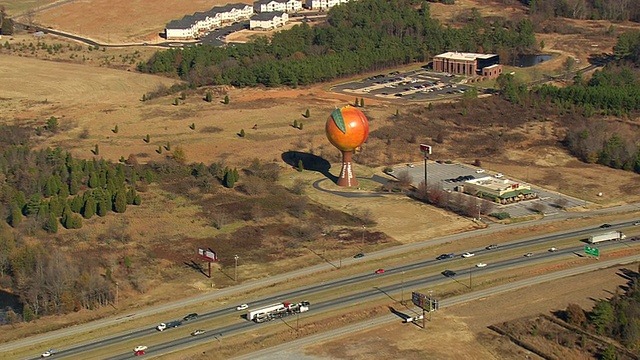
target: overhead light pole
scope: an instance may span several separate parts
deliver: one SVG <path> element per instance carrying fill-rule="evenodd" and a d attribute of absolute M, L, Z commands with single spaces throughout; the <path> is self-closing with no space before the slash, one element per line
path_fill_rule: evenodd
<path fill-rule="evenodd" d="M 364 242 L 365 230 L 366 228 L 364 224 L 362 226 L 363 231 L 362 232 L 362 237 L 361 248 L 364 249 Z"/>
<path fill-rule="evenodd" d="M 235 262 L 234 275 L 234 281 L 237 282 L 237 269 L 239 256 L 238 255 L 234 255 Z"/>
<path fill-rule="evenodd" d="M 402 274 L 401 283 L 401 304 L 404 305 L 404 277 L 405 273 L 403 270 Z"/>
<path fill-rule="evenodd" d="M 424 144 L 420 144 L 420 150 L 423 154 L 424 156 L 424 174 L 425 190 L 425 194 L 429 193 L 428 192 L 428 178 L 427 165 L 427 161 L 429 156 L 432 152 L 432 147 L 429 145 Z"/>

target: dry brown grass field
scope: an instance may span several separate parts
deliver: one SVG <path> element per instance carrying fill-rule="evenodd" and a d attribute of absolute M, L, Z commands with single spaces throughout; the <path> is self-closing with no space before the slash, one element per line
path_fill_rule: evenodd
<path fill-rule="evenodd" d="M 36 138 L 36 146 L 59 146 L 81 158 L 91 158 L 95 145 L 99 145 L 100 157 L 114 161 L 134 153 L 141 162 L 164 160 L 168 154 L 155 151 L 166 143 L 184 148 L 187 161 L 208 163 L 222 160 L 228 165 L 242 167 L 254 158 L 282 165 L 282 184 L 289 185 L 299 178 L 309 184 L 323 176 L 310 172 L 300 173 L 284 165 L 281 158 L 284 152 L 294 150 L 323 155 L 333 163 L 331 172 L 337 176 L 337 153 L 324 137 L 324 122 L 334 108 L 353 102 L 354 97 L 331 93 L 329 84 L 293 89 L 256 89 L 214 88 L 217 97 L 211 104 L 202 100 L 206 89 L 185 91 L 186 99 L 174 105 L 177 95 L 141 102 L 142 95 L 178 81 L 173 79 L 108 68 L 99 57 L 131 53 L 110 49 L 102 53 L 83 49 L 80 54 L 90 60 L 69 59 L 69 53 L 49 57 L 41 52 L 36 59 L 28 51 L 18 54 L 0 53 L 0 72 L 3 76 L 0 91 L 0 121 L 28 126 L 42 126 L 51 115 L 59 118 L 62 132 Z M 636 174 L 580 163 L 560 147 L 536 145 L 533 141 L 506 149 L 500 156 L 483 159 L 483 167 L 557 191 L 580 197 L 594 203 L 593 208 L 640 201 L 640 177 Z M 88 220 L 81 231 L 60 231 L 57 242 L 68 248 L 100 251 L 100 244 L 89 240 L 124 223 L 133 237 L 130 243 L 117 246 L 117 253 L 107 256 L 111 262 L 128 253 L 140 257 L 159 249 L 159 244 L 168 239 L 174 241 L 212 237 L 228 230 L 216 230 L 188 199 L 153 188 L 143 195 L 143 205 L 129 210 L 123 215 Z M 36 22 L 105 42 L 134 42 L 159 40 L 157 35 L 168 21 L 224 3 L 199 1 L 188 2 L 156 1 L 69 1 L 37 14 Z M 396 196 L 354 201 L 309 188 L 305 192 L 314 201 L 345 212 L 370 211 L 377 222 L 374 230 L 383 232 L 397 243 L 409 243 L 447 234 L 466 231 L 476 226 L 467 219 Z M 168 300 L 166 288 L 189 295 L 228 285 L 228 277 L 218 272 L 211 281 L 194 272 L 186 271 L 168 259 L 157 259 L 147 264 L 147 275 L 154 287 L 141 296 L 127 286 L 121 286 L 123 308 Z M 585 62 L 590 54 L 610 51 L 614 39 L 601 34 L 612 24 L 605 22 L 588 22 L 575 25 L 590 27 L 596 35 L 538 35 L 546 42 L 545 50 L 558 55 L 530 72 L 550 73 L 560 68 L 567 55 Z M 396 110 L 422 106 L 367 98 L 364 110 L 371 122 L 372 131 L 391 123 Z M 482 12 L 505 12 L 493 2 L 459 0 L 454 8 L 433 4 L 432 12 L 444 21 L 468 7 L 475 6 Z M 461 154 L 452 142 L 438 149 L 437 158 L 469 163 L 475 159 L 471 154 Z M 318 257 L 308 254 L 276 264 L 279 272 L 321 261 Z M 262 264 L 240 264 L 239 275 L 247 280 L 266 271 Z M 455 319 L 470 316 L 462 312 L 447 314 L 470 342 L 474 340 L 466 328 L 476 326 L 474 321 L 464 324 Z M 551 122 L 534 124 L 529 131 L 538 139 L 555 133 Z M 408 150 L 394 154 L 396 163 L 421 161 L 419 152 Z M 82 321 L 94 316 L 114 313 L 111 308 L 91 314 L 82 312 L 61 320 Z M 366 177 L 380 173 L 381 167 L 357 165 L 356 174 Z M 14 335 L 49 326 L 47 320 L 14 329 Z M 384 148 L 382 140 L 371 139 L 370 149 Z M 304 121 L 304 130 L 298 130 L 289 125 L 295 120 Z M 29 35 L 17 35 L 13 41 L 34 41 Z M 506 10 L 518 15 L 523 10 L 515 6 Z M 229 95 L 230 105 L 222 104 L 223 95 Z M 311 111 L 310 119 L 301 117 L 307 108 Z M 43 41 L 63 42 L 48 35 Z M 514 316 L 519 310 L 513 309 L 502 315 Z M 243 128 L 247 135 L 242 139 L 237 134 Z M 451 341 L 450 335 L 443 334 L 441 341 Z M 617 28 L 633 27 L 628 24 L 616 24 Z M 408 337 L 399 346 L 407 347 Z M 148 133 L 151 142 L 142 141 Z M 117 134 L 112 131 L 116 124 L 119 129 Z M 465 352 L 456 357 L 465 358 Z"/>

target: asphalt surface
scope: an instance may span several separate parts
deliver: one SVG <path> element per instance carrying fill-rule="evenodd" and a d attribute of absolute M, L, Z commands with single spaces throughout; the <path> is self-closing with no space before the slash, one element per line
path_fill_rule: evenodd
<path fill-rule="evenodd" d="M 558 240 L 568 237 L 585 238 L 596 232 L 605 230 L 598 228 L 587 228 L 579 230 L 502 244 L 496 250 L 477 249 L 468 249 L 477 255 L 472 258 L 460 261 L 459 255 L 453 259 L 439 260 L 429 259 L 386 270 L 384 274 L 367 273 L 344 279 L 326 282 L 294 290 L 283 292 L 261 299 L 255 299 L 249 302 L 253 307 L 261 306 L 281 301 L 292 301 L 311 300 L 311 313 L 326 310 L 394 294 L 401 290 L 436 285 L 445 281 L 455 281 L 466 287 L 468 274 L 481 272 L 502 270 L 532 262 L 567 256 L 579 256 L 584 247 L 583 243 L 574 247 L 561 249 L 556 252 L 544 252 L 528 258 L 523 256 L 492 263 L 484 268 L 475 268 L 476 259 L 485 254 L 491 254 Z M 405 281 L 401 284 L 397 284 L 381 287 L 375 287 L 366 291 L 325 302 L 314 304 L 312 294 L 316 292 L 331 290 L 387 276 L 450 262 L 457 276 L 447 278 L 438 273 L 420 279 Z M 240 319 L 238 323 L 216 329 L 210 329 L 202 336 L 181 338 L 161 345 L 155 345 L 146 352 L 150 354 L 160 354 L 180 349 L 204 341 L 216 340 L 221 341 L 224 335 L 230 335 L 245 331 L 252 326 L 267 326 L 267 324 L 256 324 Z M 59 349 L 58 357 L 75 356 L 97 348 L 108 346 L 130 339 L 153 335 L 156 331 L 152 326 L 79 345 L 69 349 Z M 203 314 L 195 321 L 189 321 L 189 325 L 198 323 L 203 320 L 231 314 L 244 314 L 227 307 Z M 602 252 L 614 247 L 629 246 L 630 242 L 611 242 L 600 245 Z M 609 230 L 631 226 L 632 221 L 612 225 Z M 120 359 L 129 358 L 133 353 L 126 353 L 111 358 Z M 461 268 L 461 262 L 466 263 Z"/>
<path fill-rule="evenodd" d="M 401 321 L 396 314 L 390 314 L 370 320 L 367 320 L 333 330 L 290 341 L 281 345 L 232 358 L 238 360 L 246 360 L 301 359 L 302 353 L 301 349 L 307 346 L 346 336 L 353 335 L 354 333 L 382 326 L 395 321 Z M 440 308 L 445 308 L 526 287 L 563 278 L 594 271 L 622 264 L 637 262 L 637 255 L 624 258 L 594 263 L 589 265 L 551 273 L 466 294 L 446 299 L 440 300 Z"/>

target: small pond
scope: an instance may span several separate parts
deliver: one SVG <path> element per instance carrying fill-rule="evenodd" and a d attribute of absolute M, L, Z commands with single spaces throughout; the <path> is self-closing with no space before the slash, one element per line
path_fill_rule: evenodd
<path fill-rule="evenodd" d="M 519 67 L 530 67 L 551 59 L 553 55 L 545 54 L 538 54 L 526 55 L 522 54 L 517 56 L 514 60 L 513 65 Z"/>

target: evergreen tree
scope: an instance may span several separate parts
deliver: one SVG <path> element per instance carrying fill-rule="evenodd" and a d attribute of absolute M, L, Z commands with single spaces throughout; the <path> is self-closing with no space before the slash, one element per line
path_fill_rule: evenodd
<path fill-rule="evenodd" d="M 30 322 L 34 320 L 35 319 L 35 315 L 31 307 L 28 303 L 25 303 L 23 307 L 22 317 L 25 322 Z"/>
<path fill-rule="evenodd" d="M 304 114 L 305 118 L 309 118 L 310 117 L 310 113 L 309 109 L 306 109 L 305 116 Z"/>
<path fill-rule="evenodd" d="M 117 134 L 119 131 L 118 125 L 116 124 L 113 130 L 112 129 L 113 133 Z"/>
<path fill-rule="evenodd" d="M 239 132 L 239 136 L 243 138 L 245 137 L 245 133 L 244 129 L 241 129 L 240 134 Z"/>
<path fill-rule="evenodd" d="M 106 199 L 101 199 L 97 204 L 97 215 L 101 217 L 103 217 L 107 215 L 109 211 L 112 207 L 111 201 Z"/>
<path fill-rule="evenodd" d="M 206 91 L 205 96 L 205 101 L 210 102 L 212 102 L 212 95 L 211 91 Z"/>
<path fill-rule="evenodd" d="M 136 190 L 135 192 L 134 188 L 130 188 L 128 192 L 127 191 L 127 195 L 126 200 L 127 198 L 127 204 L 133 204 L 136 194 Z"/>
<path fill-rule="evenodd" d="M 298 162 L 297 171 L 302 172 L 304 169 L 304 167 L 302 159 L 301 158 Z"/>
<path fill-rule="evenodd" d="M 89 177 L 88 186 L 93 189 L 93 188 L 97 188 L 100 184 L 100 180 L 98 176 L 95 172 L 91 172 L 89 175 Z"/>
<path fill-rule="evenodd" d="M 301 121 L 298 126 L 298 129 L 302 130 L 303 128 L 303 124 Z"/>
<path fill-rule="evenodd" d="M 9 225 L 14 228 L 18 227 L 21 223 L 22 219 L 22 212 L 15 204 L 11 206 L 11 209 L 9 217 L 8 222 Z"/>
<path fill-rule="evenodd" d="M 230 100 L 229 101 L 229 96 L 227 95 L 225 95 L 224 100 L 224 104 L 229 104 Z"/>
<path fill-rule="evenodd" d="M 96 203 L 94 198 L 92 197 L 88 197 L 85 202 L 82 210 L 82 214 L 84 218 L 88 219 L 92 217 L 92 216 L 96 214 Z"/>
<path fill-rule="evenodd" d="M 79 213 L 82 211 L 85 200 L 83 200 L 82 196 L 78 195 L 76 195 L 71 202 L 70 207 L 73 213 Z"/>
<path fill-rule="evenodd" d="M 297 128 L 298 126 L 298 121 L 296 120 L 294 120 L 293 125 L 294 128 Z"/>
<path fill-rule="evenodd" d="M 80 187 L 80 183 L 77 177 L 72 175 L 69 187 L 69 191 L 70 195 L 74 195 L 78 194 Z"/>
<path fill-rule="evenodd" d="M 57 219 L 54 215 L 50 213 L 47 217 L 43 226 L 43 229 L 47 231 L 48 232 L 46 233 L 53 234 L 57 233 L 58 229 L 58 223 Z"/>
<path fill-rule="evenodd" d="M 361 98 L 360 101 L 360 107 L 364 107 L 365 106 L 364 102 L 364 98 Z"/>
<path fill-rule="evenodd" d="M 139 194 L 137 194 L 134 199 L 133 204 L 133 205 L 137 205 L 136 206 L 141 204 L 141 198 Z"/>
<path fill-rule="evenodd" d="M 126 210 L 127 203 L 125 191 L 122 189 L 117 189 L 113 205 L 113 210 L 118 213 L 124 213 Z"/>

